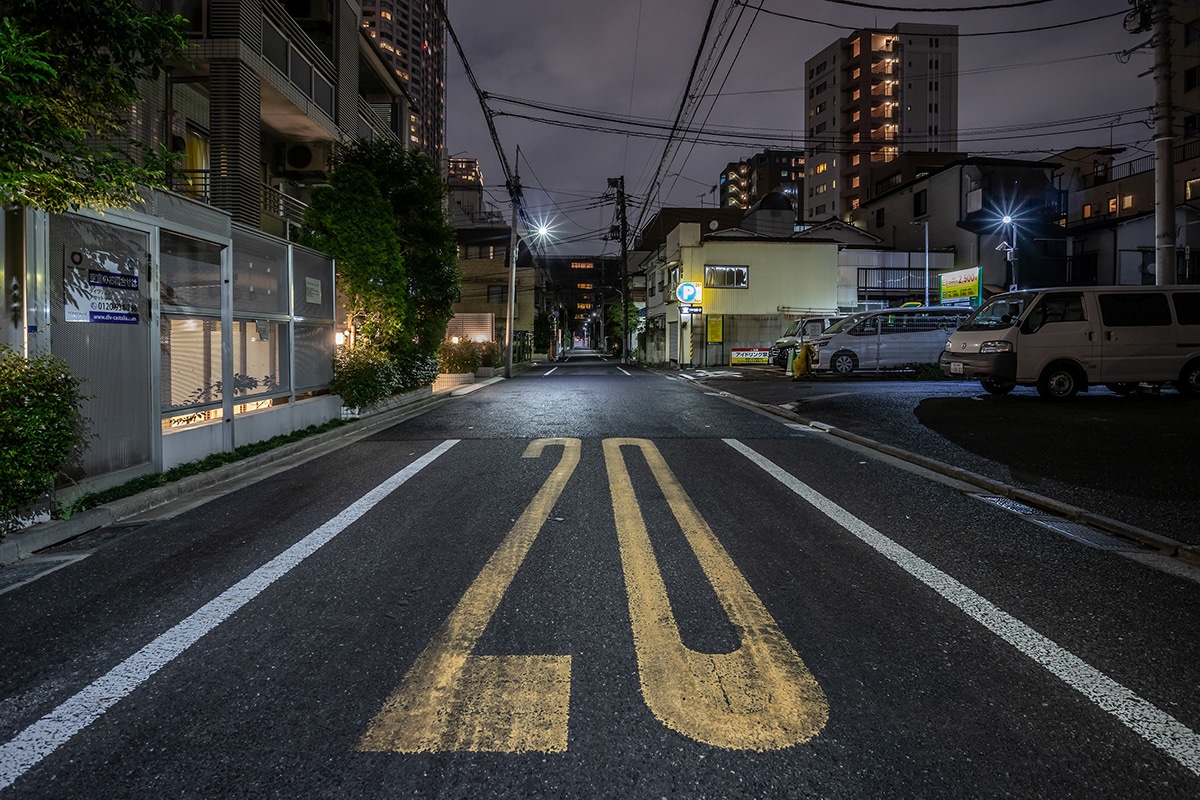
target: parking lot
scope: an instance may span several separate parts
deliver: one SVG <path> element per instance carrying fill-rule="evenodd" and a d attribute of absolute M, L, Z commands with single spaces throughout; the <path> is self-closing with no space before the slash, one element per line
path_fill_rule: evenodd
<path fill-rule="evenodd" d="M 755 365 L 695 371 L 707 387 L 791 412 L 806 420 L 820 422 L 896 447 L 1060 500 L 1193 545 L 1200 545 L 1200 507 L 1195 486 L 1200 485 L 1200 465 L 1195 457 L 1195 443 L 1200 440 L 1200 404 L 1171 390 L 1120 396 L 1100 387 L 1060 404 L 1041 399 L 1034 388 L 1019 388 L 1004 397 L 985 393 L 976 382 L 913 379 L 912 373 L 856 374 L 845 377 L 824 375 L 793 381 L 779 368 Z"/>

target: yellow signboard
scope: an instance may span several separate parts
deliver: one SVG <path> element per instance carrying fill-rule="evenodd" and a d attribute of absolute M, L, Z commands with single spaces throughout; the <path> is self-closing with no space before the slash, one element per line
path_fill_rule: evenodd
<path fill-rule="evenodd" d="M 707 344 L 719 344 L 723 343 L 723 315 L 711 315 L 707 317 Z"/>
<path fill-rule="evenodd" d="M 962 270 L 944 273 L 940 277 L 942 302 L 953 300 L 978 299 L 982 297 L 981 266 Z"/>

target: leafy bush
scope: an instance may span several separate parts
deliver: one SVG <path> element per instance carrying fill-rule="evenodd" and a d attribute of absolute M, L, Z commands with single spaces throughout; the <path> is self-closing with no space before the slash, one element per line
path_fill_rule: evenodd
<path fill-rule="evenodd" d="M 87 424 L 80 414 L 80 382 L 61 359 L 48 355 L 28 359 L 6 346 L 0 345 L 0 536 L 32 516 L 26 509 L 54 488 L 56 478 L 64 468 L 78 461 L 88 441 Z"/>
<path fill-rule="evenodd" d="M 482 361 L 482 367 L 500 368 L 504 366 L 504 349 L 500 342 L 490 341 L 481 343 Z"/>
<path fill-rule="evenodd" d="M 459 373 L 475 373 L 484 363 L 484 356 L 481 343 L 468 340 L 456 342 L 444 340 L 438 350 L 437 356 L 441 372 L 446 374 Z"/>
<path fill-rule="evenodd" d="M 948 380 L 947 376 L 942 372 L 941 368 L 938 364 L 922 363 L 909 365 L 914 371 L 916 380 Z"/>
<path fill-rule="evenodd" d="M 373 347 L 361 345 L 355 348 L 339 347 L 334 360 L 334 375 L 329 391 L 340 396 L 345 406 L 352 408 L 361 408 L 383 400 L 395 394 L 431 384 L 438 374 L 437 359 L 415 353 L 392 355 Z"/>

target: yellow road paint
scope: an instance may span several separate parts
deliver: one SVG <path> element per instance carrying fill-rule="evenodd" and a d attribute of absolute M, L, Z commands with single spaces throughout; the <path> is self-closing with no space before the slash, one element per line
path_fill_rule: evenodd
<path fill-rule="evenodd" d="M 654 444 L 646 439 L 606 439 L 603 444 L 616 522 L 643 697 L 653 714 L 667 727 L 695 740 L 729 749 L 770 750 L 784 748 L 810 740 L 824 728 L 830 709 L 824 692 L 677 481 Z M 620 447 L 639 447 L 739 639 L 739 649 L 727 654 L 704 654 L 689 649 L 682 641 Z"/>
<path fill-rule="evenodd" d="M 539 458 L 547 445 L 563 446 L 560 462 L 399 685 L 370 724 L 357 748 L 362 751 L 425 752 L 460 751 L 510 752 L 564 752 L 567 748 L 571 656 L 534 655 L 479 656 L 471 654 L 580 460 L 581 440 L 572 438 L 535 439 L 522 454 L 526 458 Z"/>

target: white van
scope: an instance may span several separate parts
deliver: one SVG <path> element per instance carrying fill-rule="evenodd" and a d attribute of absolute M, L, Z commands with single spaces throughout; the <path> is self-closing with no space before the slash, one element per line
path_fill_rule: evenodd
<path fill-rule="evenodd" d="M 792 349 L 808 341 L 842 318 L 838 316 L 806 316 L 792 321 L 781 336 L 771 347 L 769 353 L 769 360 L 771 364 L 785 369 L 789 368 L 788 359 Z"/>
<path fill-rule="evenodd" d="M 1036 386 L 1040 395 L 1049 399 L 1066 399 L 1099 383 L 1119 393 L 1129 393 L 1143 383 L 1156 385 L 1175 384 L 1182 394 L 1200 395 L 1200 286 L 1111 286 L 1103 287 L 1069 287 L 1026 290 L 997 295 L 983 304 L 949 339 L 938 363 L 948 376 L 979 379 L 986 392 L 1003 395 L 1016 386 Z"/>
<path fill-rule="evenodd" d="M 815 348 L 813 370 L 846 374 L 858 370 L 896 369 L 922 364 L 936 364 L 949 335 L 972 311 L 967 307 L 943 306 L 894 308 L 856 313 L 832 325 L 812 341 Z"/>

